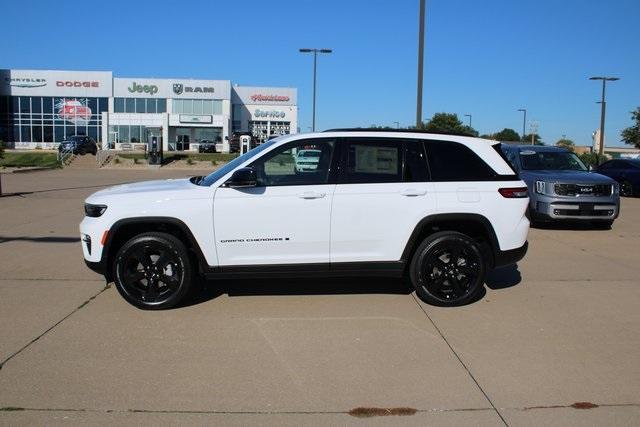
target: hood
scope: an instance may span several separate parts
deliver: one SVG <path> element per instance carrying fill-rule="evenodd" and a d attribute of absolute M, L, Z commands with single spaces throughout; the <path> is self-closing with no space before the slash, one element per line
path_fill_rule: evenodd
<path fill-rule="evenodd" d="M 185 178 L 183 179 L 171 179 L 147 181 L 118 185 L 101 190 L 93 194 L 91 198 L 96 197 L 117 195 L 141 193 L 168 192 L 199 188 L 191 182 L 189 178 Z"/>
<path fill-rule="evenodd" d="M 551 182 L 575 183 L 582 184 L 611 184 L 615 182 L 614 180 L 606 176 L 597 173 L 585 171 L 565 170 L 521 170 L 519 176 L 525 181 L 529 183 L 536 180 Z"/>

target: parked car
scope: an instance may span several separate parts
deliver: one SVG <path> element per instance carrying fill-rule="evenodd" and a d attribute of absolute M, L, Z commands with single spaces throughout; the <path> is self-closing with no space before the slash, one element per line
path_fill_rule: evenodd
<path fill-rule="evenodd" d="M 597 173 L 608 176 L 618 182 L 620 187 L 620 195 L 625 197 L 636 196 L 640 196 L 640 159 L 614 159 L 601 164 L 597 169 Z"/>
<path fill-rule="evenodd" d="M 199 142 L 198 151 L 200 153 L 216 153 L 217 151 L 215 142 L 210 140 L 202 140 Z"/>
<path fill-rule="evenodd" d="M 65 140 L 59 144 L 58 149 L 60 151 L 69 151 L 74 154 L 78 154 L 83 155 L 89 153 L 96 155 L 98 149 L 97 144 L 94 139 L 88 136 L 80 135 L 74 135 Z"/>
<path fill-rule="evenodd" d="M 320 158 L 322 152 L 321 150 L 307 149 L 303 149 L 298 151 L 297 155 L 295 157 L 295 166 L 298 171 L 314 171 L 317 169 Z"/>
<path fill-rule="evenodd" d="M 542 222 L 570 220 L 590 221 L 605 227 L 610 226 L 619 215 L 619 186 L 614 180 L 606 176 L 591 172 L 573 152 L 559 147 L 502 144 L 502 149 L 510 163 L 529 188 L 530 198 L 529 212 L 532 220 Z"/>
<path fill-rule="evenodd" d="M 147 309 L 169 308 L 180 303 L 194 286 L 196 274 L 209 278 L 353 276 L 408 277 L 420 298 L 429 303 L 446 306 L 466 304 L 480 297 L 487 272 L 497 266 L 512 264 L 526 255 L 529 221 L 525 215 L 528 203 L 527 188 L 500 154 L 499 143 L 476 138 L 404 131 L 335 130 L 319 133 L 289 135 L 267 141 L 206 176 L 125 184 L 98 191 L 85 200 L 85 217 L 80 226 L 82 251 L 87 265 L 115 282 L 117 290 L 130 304 Z M 294 167 L 296 152 L 310 147 L 321 153 L 315 170 L 300 172 Z"/>

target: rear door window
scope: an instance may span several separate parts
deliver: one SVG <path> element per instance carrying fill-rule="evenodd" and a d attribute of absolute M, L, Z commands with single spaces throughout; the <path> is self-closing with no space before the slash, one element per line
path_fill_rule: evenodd
<path fill-rule="evenodd" d="M 379 183 L 402 182 L 402 143 L 386 141 L 378 139 L 347 139 L 345 147 L 346 153 L 346 160 L 345 181 L 348 183 Z"/>

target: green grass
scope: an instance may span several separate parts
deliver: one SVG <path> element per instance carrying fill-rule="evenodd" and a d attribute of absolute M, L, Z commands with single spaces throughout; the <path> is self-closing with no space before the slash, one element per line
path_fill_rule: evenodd
<path fill-rule="evenodd" d="M 59 167 L 59 164 L 57 160 L 57 154 L 48 152 L 4 152 L 4 158 L 0 159 L 0 166 L 5 167 L 48 167 L 52 168 Z"/>
<path fill-rule="evenodd" d="M 184 153 L 171 152 L 163 154 L 166 161 L 185 160 L 190 157 L 193 161 L 206 161 L 227 162 L 232 160 L 238 156 L 237 152 L 233 154 L 229 153 Z"/>

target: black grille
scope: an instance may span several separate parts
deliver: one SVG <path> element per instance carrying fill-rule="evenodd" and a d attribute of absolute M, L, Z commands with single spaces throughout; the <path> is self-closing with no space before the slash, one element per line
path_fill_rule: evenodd
<path fill-rule="evenodd" d="M 609 184 L 597 184 L 593 185 L 581 184 L 555 184 L 554 190 L 557 195 L 566 196 L 592 196 L 601 197 L 610 196 L 612 191 L 612 186 Z"/>

